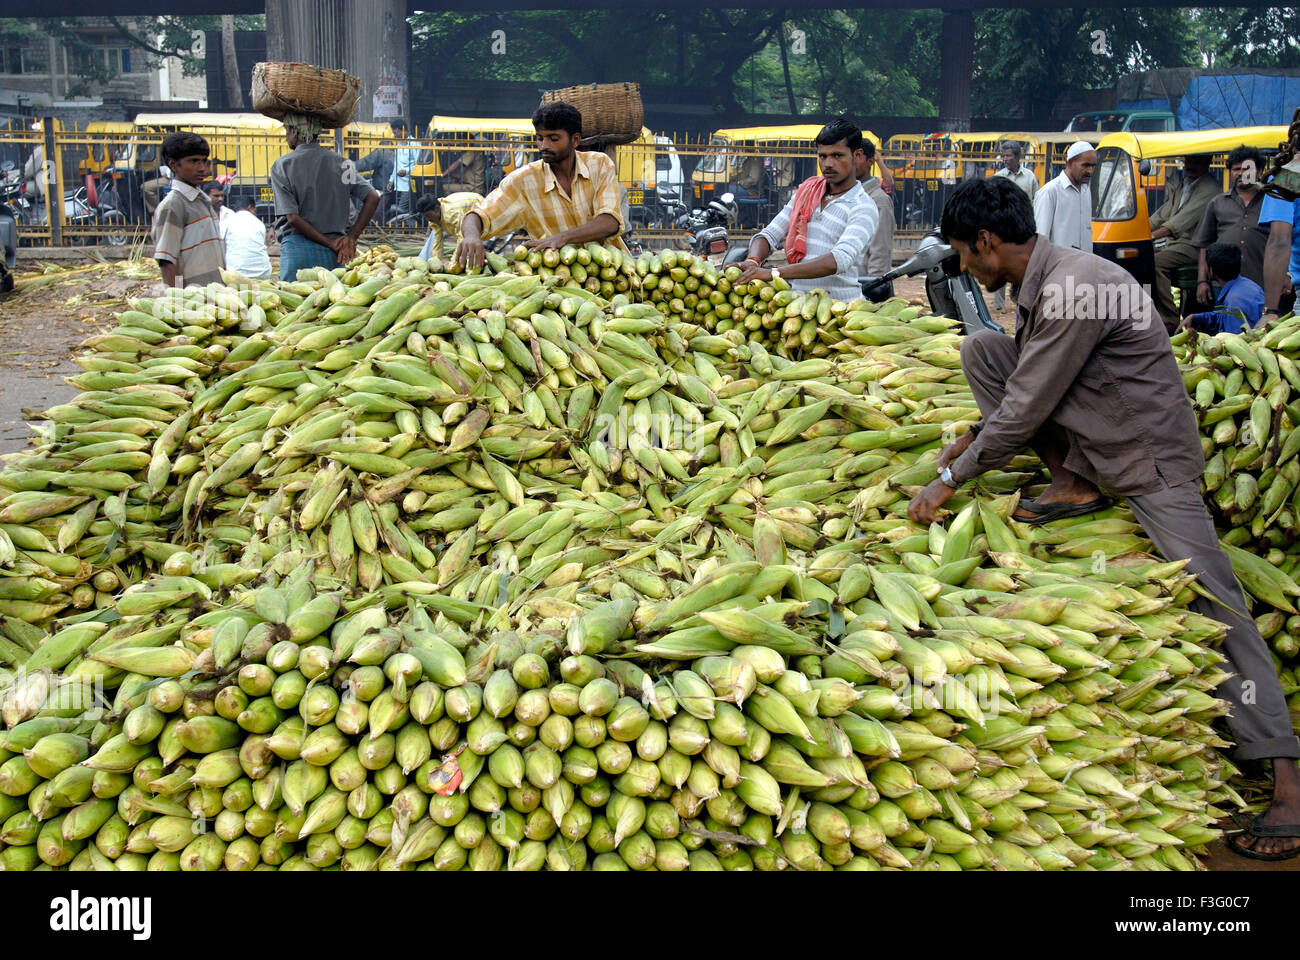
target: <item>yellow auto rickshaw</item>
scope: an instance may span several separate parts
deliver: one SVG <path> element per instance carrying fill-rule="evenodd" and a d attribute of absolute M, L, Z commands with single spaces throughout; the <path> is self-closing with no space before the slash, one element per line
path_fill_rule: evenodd
<path fill-rule="evenodd" d="M 485 194 L 496 187 L 505 176 L 534 159 L 536 154 L 536 132 L 530 119 L 470 118 L 435 115 L 430 121 L 429 138 L 435 143 L 426 161 L 412 171 L 413 185 L 418 192 L 435 190 L 445 194 L 447 183 L 463 184 Z"/>
<path fill-rule="evenodd" d="M 631 224 L 647 227 L 665 225 L 666 211 L 665 198 L 682 199 L 685 188 L 685 178 L 681 161 L 673 140 L 669 137 L 655 134 L 645 127 L 636 141 L 613 148 L 618 178 L 627 193 Z"/>
<path fill-rule="evenodd" d="M 1226 155 L 1241 144 L 1271 153 L 1287 138 L 1287 126 L 1259 126 L 1211 130 L 1145 134 L 1126 132 L 1106 134 L 1097 147 L 1098 165 L 1092 179 L 1093 207 L 1092 231 L 1094 252 L 1125 267 L 1142 285 L 1155 283 L 1154 249 L 1149 215 L 1163 203 L 1166 178 L 1180 158 L 1190 155 L 1208 154 L 1213 157 L 1211 169 L 1227 188 Z"/>
<path fill-rule="evenodd" d="M 90 121 L 85 128 L 86 143 L 79 145 L 76 151 L 78 155 L 77 172 L 79 178 L 89 175 L 98 178 L 114 165 L 117 156 L 127 148 L 135 128 L 132 123 L 124 121 Z"/>
<path fill-rule="evenodd" d="M 161 164 L 161 142 L 168 134 L 179 131 L 196 133 L 209 142 L 213 179 L 223 183 L 228 193 L 252 196 L 263 214 L 269 215 L 274 202 L 270 181 L 270 169 L 275 160 L 289 151 L 281 122 L 257 113 L 193 113 L 139 114 L 134 119 L 135 134 L 114 165 L 115 175 L 119 175 L 118 193 L 127 202 L 140 190 L 126 188 L 125 180 L 133 180 L 140 186 L 158 177 Z"/>

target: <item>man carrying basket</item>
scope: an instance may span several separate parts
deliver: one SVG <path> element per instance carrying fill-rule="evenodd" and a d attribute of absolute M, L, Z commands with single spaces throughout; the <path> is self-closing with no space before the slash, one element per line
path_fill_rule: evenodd
<path fill-rule="evenodd" d="M 271 167 L 271 182 L 275 199 L 276 231 L 280 244 L 280 279 L 293 280 L 301 268 L 320 267 L 331 269 L 352 259 L 356 253 L 357 240 L 368 224 L 379 203 L 379 193 L 342 157 L 316 141 L 323 125 L 320 118 L 309 114 L 290 113 L 283 117 L 287 142 L 292 152 L 277 159 Z M 350 231 L 347 226 L 351 199 L 362 205 Z"/>

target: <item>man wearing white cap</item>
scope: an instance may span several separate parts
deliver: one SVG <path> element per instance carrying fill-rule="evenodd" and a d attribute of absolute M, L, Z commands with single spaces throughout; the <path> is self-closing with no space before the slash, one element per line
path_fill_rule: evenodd
<path fill-rule="evenodd" d="M 1079 140 L 1068 149 L 1064 171 L 1039 191 L 1033 202 L 1037 231 L 1055 245 L 1092 252 L 1091 222 L 1092 197 L 1089 182 L 1097 163 L 1097 156 L 1092 144 Z"/>

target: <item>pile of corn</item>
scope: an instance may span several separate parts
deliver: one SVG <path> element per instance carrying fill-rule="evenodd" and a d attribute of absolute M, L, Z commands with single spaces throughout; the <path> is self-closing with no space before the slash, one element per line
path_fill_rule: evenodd
<path fill-rule="evenodd" d="M 708 261 L 686 252 L 667 250 L 638 257 L 637 271 L 642 278 L 643 299 L 667 315 L 717 333 L 737 330 L 781 356 L 825 357 L 843 343 L 886 344 L 911 339 L 910 324 L 933 334 L 947 329 L 944 318 L 922 317 L 921 310 L 896 297 L 875 310 L 875 316 L 890 323 L 866 323 L 851 317 L 848 304 L 834 300 L 822 290 L 800 295 L 778 276 L 770 283 L 735 284 L 743 271 L 735 264 L 720 272 Z"/>
<path fill-rule="evenodd" d="M 618 294 L 636 293 L 640 291 L 644 272 L 625 250 L 612 246 L 589 243 L 585 245 L 566 245 L 559 249 L 531 250 L 520 244 L 509 259 L 491 252 L 486 255 L 488 269 L 493 273 L 511 272 L 519 276 L 536 276 L 610 299 Z M 428 261 L 428 272 L 435 274 L 463 269 L 454 264 L 446 264 L 436 256 Z"/>
<path fill-rule="evenodd" d="M 83 650 L 63 688 L 98 677 L 118 689 L 110 710 L 28 717 L 20 701 L 50 702 L 29 678 L 5 704 L 16 724 L 0 740 L 13 755 L 0 766 L 0 864 L 11 870 L 47 865 L 80 869 L 500 869 L 881 869 L 1192 868 L 1191 851 L 1213 838 L 1213 802 L 1229 796 L 1205 721 L 1222 711 L 1211 695 L 1217 657 L 1203 646 L 1219 628 L 1141 591 L 1159 582 L 1179 593 L 1178 564 L 1116 566 L 1104 582 L 1024 569 L 1016 597 L 959 585 L 970 561 L 942 564 L 929 577 L 895 564 L 853 565 L 832 586 L 789 565 L 713 563 L 671 600 L 648 601 L 615 582 L 606 596 L 536 597 L 536 607 L 573 605 L 573 618 L 521 615 L 520 631 L 485 629 L 495 612 L 413 581 L 358 595 L 331 589 L 310 564 L 260 587 L 234 590 L 223 605 L 203 582 L 175 574 L 126 590 L 119 623 L 69 626 L 45 643 L 52 664 Z"/>
<path fill-rule="evenodd" d="M 1294 661 L 1300 654 L 1300 619 L 1295 604 L 1300 592 L 1296 579 L 1300 571 L 1300 471 L 1300 333 L 1300 320 L 1290 319 L 1245 335 L 1221 334 L 1210 338 L 1182 332 L 1173 339 L 1185 381 L 1198 413 L 1207 465 L 1205 476 L 1207 499 L 1239 575 L 1258 604 L 1257 624 L 1281 661 Z M 1300 713 L 1300 689 L 1291 669 L 1282 669 L 1283 689 Z"/>
<path fill-rule="evenodd" d="M 909 496 L 934 474 L 934 451 L 979 414 L 959 373 L 956 334 L 939 318 L 901 326 L 891 308 L 849 304 L 829 355 L 792 361 L 741 330 L 689 323 L 622 295 L 563 285 L 581 260 L 468 278 L 377 250 L 347 270 L 305 272 L 298 283 L 222 294 L 223 304 L 141 302 L 83 362 L 89 393 L 52 412 L 46 446 L 1 476 L 0 520 L 14 547 L 2 583 L 39 578 L 48 594 L 5 609 L 0 742 L 0 867 L 99 869 L 1189 869 L 1235 796 L 1215 732 L 1222 626 L 1185 609 L 1196 588 L 1179 563 L 1156 562 L 1128 515 L 1117 511 L 1035 532 L 1009 519 L 1028 459 L 952 500 L 953 520 L 924 529 L 905 518 Z M 145 323 L 163 308 L 177 314 L 163 331 Z"/>

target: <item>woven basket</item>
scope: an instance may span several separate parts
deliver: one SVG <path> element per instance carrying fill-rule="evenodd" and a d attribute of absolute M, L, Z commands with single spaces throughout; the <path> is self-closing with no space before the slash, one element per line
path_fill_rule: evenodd
<path fill-rule="evenodd" d="M 593 84 L 548 91 L 542 95 L 542 105 L 562 101 L 573 105 L 582 115 L 584 139 L 598 137 L 602 145 L 628 144 L 640 137 L 644 121 L 644 111 L 638 82 L 612 84 Z"/>
<path fill-rule="evenodd" d="M 343 127 L 352 121 L 360 94 L 360 80 L 340 70 L 326 69 L 305 63 L 257 62 L 252 73 L 251 96 L 254 109 L 267 116 L 279 119 L 290 113 L 318 115 L 326 127 Z"/>

